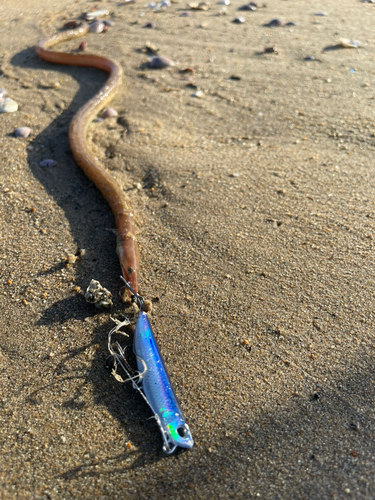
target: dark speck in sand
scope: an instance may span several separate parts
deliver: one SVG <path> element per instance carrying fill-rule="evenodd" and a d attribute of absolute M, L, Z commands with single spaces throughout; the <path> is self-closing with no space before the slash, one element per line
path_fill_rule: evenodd
<path fill-rule="evenodd" d="M 151 29 L 155 29 L 156 27 L 155 23 L 154 22 L 150 22 L 148 23 L 143 27 L 146 28 Z"/>

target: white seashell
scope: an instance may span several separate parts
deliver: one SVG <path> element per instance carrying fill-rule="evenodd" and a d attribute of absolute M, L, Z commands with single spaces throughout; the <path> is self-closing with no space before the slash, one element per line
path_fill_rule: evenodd
<path fill-rule="evenodd" d="M 9 113 L 14 112 L 18 110 L 18 104 L 12 99 L 8 97 L 1 102 L 0 103 L 0 112 L 3 113 Z"/>
<path fill-rule="evenodd" d="M 100 17 L 104 17 L 109 15 L 109 11 L 105 9 L 103 10 L 99 10 L 85 13 L 85 17 L 87 21 L 91 21 Z"/>
<path fill-rule="evenodd" d="M 39 164 L 40 167 L 53 167 L 57 165 L 57 162 L 55 160 L 49 159 L 48 159 L 41 161 Z"/>
<path fill-rule="evenodd" d="M 93 33 L 99 33 L 103 32 L 104 28 L 105 25 L 103 21 L 98 20 L 94 20 L 89 26 L 89 31 Z"/>
<path fill-rule="evenodd" d="M 19 137 L 26 138 L 30 135 L 31 131 L 32 130 L 28 127 L 19 127 L 15 129 L 14 133 L 16 137 Z"/>
<path fill-rule="evenodd" d="M 192 97 L 201 98 L 204 96 L 204 92 L 202 90 L 198 90 L 192 94 Z"/>
<path fill-rule="evenodd" d="M 105 119 L 106 118 L 110 118 L 116 116 L 118 116 L 118 112 L 113 108 L 106 108 L 101 115 L 101 118 Z"/>
<path fill-rule="evenodd" d="M 340 39 L 339 44 L 340 45 L 345 48 L 357 48 L 361 46 L 361 42 L 357 41 L 352 41 L 349 39 Z"/>

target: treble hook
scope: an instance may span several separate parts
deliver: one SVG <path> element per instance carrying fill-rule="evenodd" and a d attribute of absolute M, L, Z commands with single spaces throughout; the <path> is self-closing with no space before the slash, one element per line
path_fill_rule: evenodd
<path fill-rule="evenodd" d="M 142 310 L 144 302 L 144 298 L 133 290 L 132 285 L 131 287 L 130 282 L 127 282 L 123 276 L 120 276 L 120 278 L 124 283 L 125 287 L 132 293 L 132 296 L 137 304 L 140 310 Z"/>

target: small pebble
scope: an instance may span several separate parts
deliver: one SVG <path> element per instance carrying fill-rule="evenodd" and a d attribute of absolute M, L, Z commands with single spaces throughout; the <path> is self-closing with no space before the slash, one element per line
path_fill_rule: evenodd
<path fill-rule="evenodd" d="M 7 94 L 7 93 L 6 89 L 2 88 L 0 88 L 0 100 L 4 98 Z"/>
<path fill-rule="evenodd" d="M 180 17 L 189 17 L 191 14 L 188 12 L 182 12 L 180 15 Z"/>
<path fill-rule="evenodd" d="M 264 26 L 269 27 L 280 27 L 285 25 L 285 22 L 281 20 L 276 18 L 276 19 L 271 20 L 270 22 L 264 25 Z"/>
<path fill-rule="evenodd" d="M 89 31 L 93 33 L 99 33 L 103 32 L 105 26 L 104 22 L 99 20 L 94 20 L 89 26 Z"/>
<path fill-rule="evenodd" d="M 49 159 L 48 159 L 41 161 L 39 164 L 40 167 L 53 167 L 57 165 L 57 162 L 55 160 Z"/>
<path fill-rule="evenodd" d="M 271 54 L 269 53 L 278 54 L 278 51 L 276 47 L 272 46 L 273 47 L 267 47 L 264 49 L 264 53 Z"/>
<path fill-rule="evenodd" d="M 230 5 L 230 0 L 220 0 L 219 3 L 221 5 Z"/>
<path fill-rule="evenodd" d="M 254 4 L 250 3 L 248 4 L 246 4 L 240 7 L 238 10 L 243 11 L 255 11 L 257 7 Z"/>
<path fill-rule="evenodd" d="M 87 47 L 87 43 L 84 39 L 80 44 L 78 48 L 78 51 L 85 51 Z"/>
<path fill-rule="evenodd" d="M 309 55 L 305 57 L 304 60 L 307 61 L 313 61 L 315 60 L 315 56 L 311 55 Z"/>
<path fill-rule="evenodd" d="M 28 127 L 19 127 L 15 129 L 14 133 L 16 137 L 19 137 L 26 138 L 30 135 L 31 131 L 32 130 Z"/>
<path fill-rule="evenodd" d="M 176 65 L 173 61 L 168 58 L 164 56 L 153 56 L 149 61 L 149 67 L 155 69 L 160 69 Z"/>
<path fill-rule="evenodd" d="M 314 13 L 315 16 L 319 16 L 319 17 L 323 16 L 327 16 L 328 14 L 327 12 L 321 11 L 323 12 L 318 12 Z"/>
<path fill-rule="evenodd" d="M 241 16 L 236 17 L 235 20 L 234 18 L 232 22 L 238 24 L 244 23 L 245 21 L 245 19 Z"/>
<path fill-rule="evenodd" d="M 151 29 L 155 29 L 156 27 L 155 23 L 154 22 L 150 22 L 148 23 L 143 27 L 146 28 Z"/>
<path fill-rule="evenodd" d="M 104 25 L 108 27 L 112 27 L 116 24 L 113 21 L 109 20 L 103 20 Z"/>
<path fill-rule="evenodd" d="M 102 117 L 104 119 L 113 117 L 118 116 L 118 112 L 113 108 L 106 108 L 101 115 L 101 119 Z"/>
<path fill-rule="evenodd" d="M 14 112 L 18 110 L 18 104 L 12 99 L 8 97 L 7 97 L 2 101 L 0 103 L 0 113 L 9 113 Z"/>

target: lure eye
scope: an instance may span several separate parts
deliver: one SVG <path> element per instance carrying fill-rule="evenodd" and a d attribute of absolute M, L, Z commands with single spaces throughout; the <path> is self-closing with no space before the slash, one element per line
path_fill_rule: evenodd
<path fill-rule="evenodd" d="M 186 427 L 182 426 L 177 428 L 177 432 L 181 438 L 185 438 L 187 435 L 187 431 Z"/>

